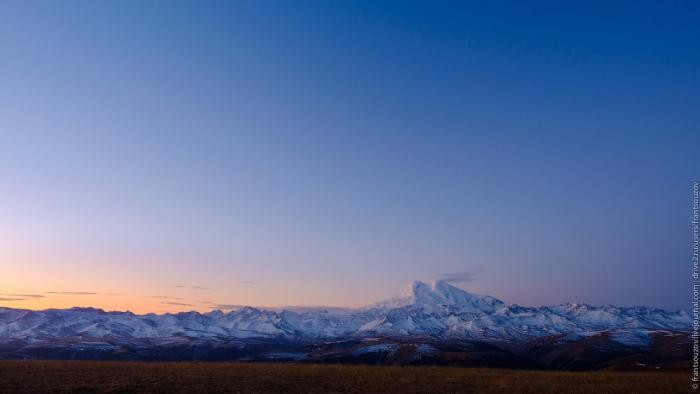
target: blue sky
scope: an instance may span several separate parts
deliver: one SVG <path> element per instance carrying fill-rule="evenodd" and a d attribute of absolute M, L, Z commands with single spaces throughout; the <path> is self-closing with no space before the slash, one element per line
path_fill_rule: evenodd
<path fill-rule="evenodd" d="M 337 2 L 9 2 L 0 4 L 0 242 L 1 287 L 10 290 L 68 292 L 101 290 L 124 297 L 23 300 L 15 305 L 35 307 L 81 303 L 125 309 L 155 293 L 191 301 L 200 295 L 215 303 L 267 305 L 294 304 L 360 305 L 389 295 L 408 282 L 477 271 L 476 280 L 460 284 L 465 289 L 528 305 L 569 301 L 686 308 L 689 271 L 691 183 L 699 174 L 700 120 L 700 28 L 696 22 L 700 8 L 695 2 Z M 206 294 L 187 292 L 176 286 L 207 287 Z M 149 310 L 174 307 L 147 304 Z"/>

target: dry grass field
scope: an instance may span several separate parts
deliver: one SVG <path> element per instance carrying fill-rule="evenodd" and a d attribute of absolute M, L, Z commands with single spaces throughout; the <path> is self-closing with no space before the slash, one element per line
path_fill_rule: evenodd
<path fill-rule="evenodd" d="M 655 373 L 609 372 L 553 372 L 435 367 L 386 367 L 337 365 L 214 363 L 173 362 L 167 363 L 128 362 L 38 361 L 1 361 L 0 366 L 0 393 L 89 393 L 96 392 L 119 393 L 143 393 L 296 392 L 329 393 L 337 392 L 368 393 L 378 392 L 401 393 L 474 392 L 483 393 L 496 392 L 551 393 L 680 393 L 689 391 L 689 374 L 674 372 Z"/>

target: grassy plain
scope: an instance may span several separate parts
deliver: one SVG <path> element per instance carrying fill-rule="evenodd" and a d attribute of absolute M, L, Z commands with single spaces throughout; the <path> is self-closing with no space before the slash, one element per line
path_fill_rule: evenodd
<path fill-rule="evenodd" d="M 559 372 L 504 370 L 445 367 L 416 367 L 240 363 L 155 362 L 75 361 L 0 361 L 0 393 L 91 393 L 95 392 L 122 393 L 224 393 L 232 392 L 251 393 L 287 392 L 326 393 L 340 392 L 361 393 L 387 392 L 391 393 L 492 392 L 555 393 L 681 393 L 690 391 L 689 374 L 676 372 Z"/>

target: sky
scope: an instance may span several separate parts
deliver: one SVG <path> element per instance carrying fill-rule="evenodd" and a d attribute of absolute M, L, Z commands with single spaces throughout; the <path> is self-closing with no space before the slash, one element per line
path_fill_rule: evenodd
<path fill-rule="evenodd" d="M 140 312 L 204 311 L 236 305 L 272 306 L 299 305 L 361 306 L 390 296 L 412 281 L 451 278 L 458 287 L 523 305 L 546 305 L 568 302 L 689 308 L 691 190 L 700 173 L 700 5 L 693 1 L 649 2 L 385 1 L 109 1 L 70 1 L 0 1 L 0 306 L 35 309 L 86 306 Z"/>

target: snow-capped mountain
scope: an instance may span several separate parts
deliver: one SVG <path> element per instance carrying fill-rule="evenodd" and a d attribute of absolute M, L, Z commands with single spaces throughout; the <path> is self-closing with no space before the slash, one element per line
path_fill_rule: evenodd
<path fill-rule="evenodd" d="M 0 347 L 6 348 L 12 344 L 44 349 L 68 343 L 84 348 L 94 346 L 108 349 L 112 346 L 128 344 L 146 347 L 191 344 L 250 346 L 254 342 L 319 343 L 333 341 L 366 341 L 370 339 L 423 340 L 451 343 L 474 341 L 503 345 L 523 344 L 541 338 L 561 338 L 568 341 L 579 341 L 586 338 L 602 335 L 619 344 L 627 346 L 641 346 L 652 343 L 652 337 L 660 332 L 689 332 L 691 320 L 687 312 L 641 307 L 623 308 L 611 306 L 596 307 L 584 304 L 566 304 L 544 307 L 525 307 L 506 303 L 493 297 L 472 294 L 441 280 L 431 284 L 415 282 L 390 299 L 357 309 L 329 309 L 317 308 L 305 311 L 286 310 L 274 311 L 248 307 L 226 313 L 219 311 L 207 313 L 190 312 L 158 315 L 154 314 L 138 315 L 128 312 L 109 312 L 91 308 L 33 311 L 0 307 Z"/>
<path fill-rule="evenodd" d="M 322 338 L 392 336 L 433 336 L 443 338 L 460 338 L 498 340 L 522 339 L 555 334 L 585 334 L 608 330 L 689 330 L 691 317 L 684 311 L 671 312 L 655 308 L 620 308 L 612 306 L 595 307 L 584 304 L 565 304 L 556 306 L 533 308 L 507 304 L 491 296 L 474 295 L 441 280 L 430 284 L 415 282 L 393 298 L 359 309 L 344 311 L 328 311 L 321 309 L 298 312 L 288 310 L 271 311 L 248 307 L 226 313 L 218 311 L 203 314 L 195 312 L 158 315 L 153 314 L 137 315 L 127 312 L 110 312 L 89 308 L 35 311 L 0 308 L 0 338 L 31 339 L 63 338 L 72 336 L 96 338 L 150 338 L 180 336 L 197 338 L 218 337 L 246 338 L 280 336 L 291 338 Z"/>

